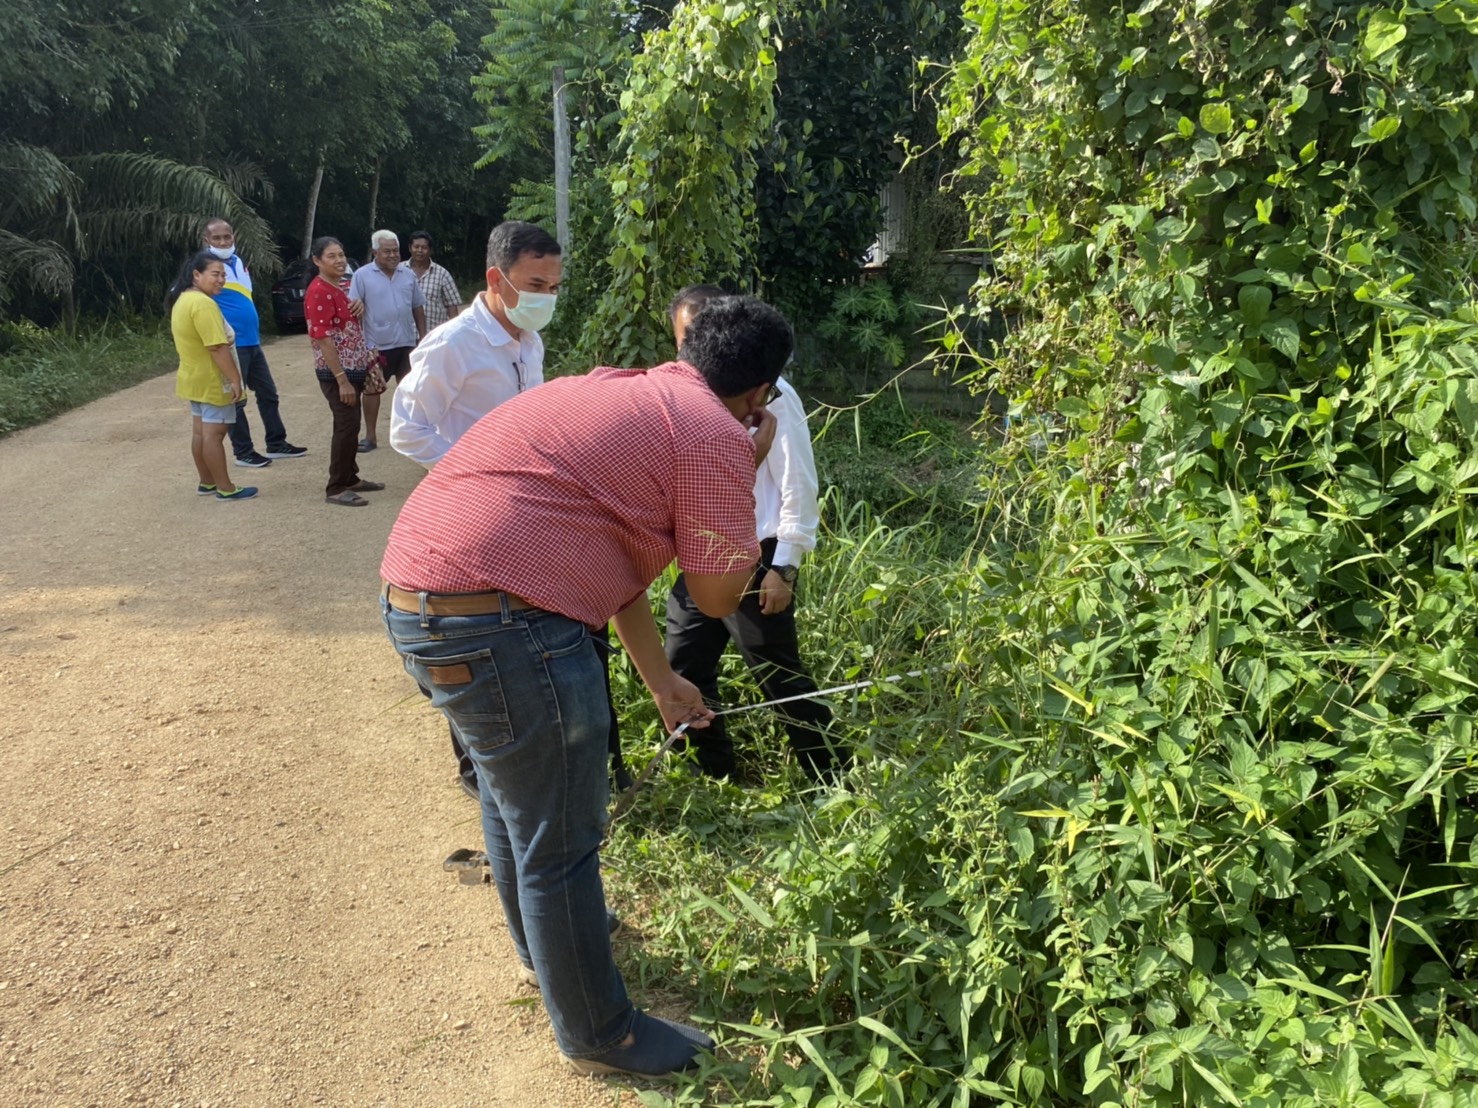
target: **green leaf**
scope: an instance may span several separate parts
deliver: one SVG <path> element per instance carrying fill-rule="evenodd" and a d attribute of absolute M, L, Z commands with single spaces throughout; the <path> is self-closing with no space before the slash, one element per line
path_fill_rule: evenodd
<path fill-rule="evenodd" d="M 1202 105 L 1199 114 L 1199 122 L 1206 131 L 1212 134 L 1228 134 L 1233 128 L 1233 118 L 1231 109 L 1228 104 L 1222 102 Z"/>
<path fill-rule="evenodd" d="M 770 929 L 775 928 L 775 922 L 772 916 L 744 889 L 735 880 L 730 879 L 727 883 L 731 891 L 750 915 L 765 928 Z"/>
<path fill-rule="evenodd" d="M 906 1043 L 896 1031 L 872 1017 L 864 1015 L 857 1018 L 857 1023 L 892 1043 L 917 1061 L 922 1062 L 915 1050 Z"/>
<path fill-rule="evenodd" d="M 1296 359 L 1300 348 L 1300 329 L 1295 321 L 1285 316 L 1265 322 L 1259 331 L 1272 346 L 1289 359 Z"/>
<path fill-rule="evenodd" d="M 1372 142 L 1379 142 L 1395 134 L 1401 126 L 1401 119 L 1396 116 L 1384 116 L 1369 127 L 1369 136 Z"/>
<path fill-rule="evenodd" d="M 1366 27 L 1363 45 L 1365 56 L 1370 60 L 1377 59 L 1400 44 L 1407 37 L 1407 28 L 1398 15 L 1388 10 L 1381 10 L 1372 14 Z"/>
<path fill-rule="evenodd" d="M 1245 321 L 1252 326 L 1260 325 L 1267 317 L 1272 299 L 1272 292 L 1264 285 L 1244 285 L 1238 291 L 1238 304 Z"/>

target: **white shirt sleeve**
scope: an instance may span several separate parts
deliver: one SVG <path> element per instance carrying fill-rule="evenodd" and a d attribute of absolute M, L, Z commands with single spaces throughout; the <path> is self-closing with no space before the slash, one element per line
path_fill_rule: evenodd
<path fill-rule="evenodd" d="M 453 344 L 422 344 L 410 352 L 410 369 L 395 390 L 391 407 L 390 442 L 395 450 L 429 468 L 441 459 L 453 445 L 453 439 L 444 433 L 447 423 L 446 417 L 456 399 L 467 372 L 460 354 Z M 428 372 L 428 355 L 434 352 L 437 358 L 436 372 Z"/>
<path fill-rule="evenodd" d="M 806 414 L 800 397 L 783 378 L 779 383 L 782 395 L 769 407 L 777 417 L 776 437 L 764 463 L 780 492 L 780 511 L 776 550 L 773 560 L 774 565 L 797 565 L 804 554 L 814 549 L 819 525 L 818 480 Z"/>

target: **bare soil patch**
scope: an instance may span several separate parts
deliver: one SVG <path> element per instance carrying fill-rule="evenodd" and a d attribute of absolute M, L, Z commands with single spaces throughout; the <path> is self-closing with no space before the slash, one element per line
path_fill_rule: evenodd
<path fill-rule="evenodd" d="M 256 501 L 226 504 L 195 496 L 187 411 L 167 374 L 0 442 L 0 870 L 0 1068 L 6 1105 L 535 1105 L 568 1108 L 636 1102 L 622 1085 L 576 1077 L 562 1066 L 538 998 L 516 984 L 516 961 L 492 890 L 460 886 L 439 864 L 453 848 L 480 844 L 477 808 L 456 789 L 443 726 L 406 679 L 378 621 L 377 569 L 387 531 L 422 470 L 385 447 L 361 458 L 364 476 L 388 483 L 366 509 L 324 505 L 330 414 L 313 378 L 306 338 L 268 346 L 290 436 L 310 454 L 233 476 L 263 490 Z"/>

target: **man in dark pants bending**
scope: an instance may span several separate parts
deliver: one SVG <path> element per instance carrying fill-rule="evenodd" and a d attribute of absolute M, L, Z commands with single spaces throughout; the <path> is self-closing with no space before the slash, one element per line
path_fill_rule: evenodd
<path fill-rule="evenodd" d="M 800 558 L 814 547 L 818 524 L 817 477 L 804 409 L 795 389 L 781 377 L 767 409 L 776 416 L 776 442 L 757 472 L 754 490 L 761 561 L 737 611 L 721 619 L 705 615 L 692 600 L 685 580 L 680 574 L 667 602 L 665 651 L 674 671 L 695 684 L 710 704 L 718 704 L 718 666 L 731 638 L 769 700 L 817 691 L 801 659 L 794 615 L 794 594 Z M 820 700 L 798 700 L 777 707 L 799 765 L 812 780 L 829 780 L 850 761 L 839 755 L 826 735 L 833 714 Z M 708 728 L 686 734 L 699 769 L 708 776 L 725 777 L 736 771 L 734 747 L 720 715 Z M 709 301 L 726 295 L 714 285 L 695 285 L 680 291 L 668 310 L 679 352 L 691 321 Z"/>

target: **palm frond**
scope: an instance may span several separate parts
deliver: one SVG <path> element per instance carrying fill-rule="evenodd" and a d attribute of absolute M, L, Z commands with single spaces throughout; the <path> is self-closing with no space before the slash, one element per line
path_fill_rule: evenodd
<path fill-rule="evenodd" d="M 258 275 L 271 277 L 280 267 L 269 227 L 223 176 L 204 167 L 187 165 L 154 155 L 115 152 L 78 156 L 66 160 L 82 180 L 80 222 L 89 244 L 104 243 L 136 249 L 162 248 L 177 251 L 199 244 L 204 221 L 218 215 L 231 222 L 243 253 L 251 257 Z"/>
<path fill-rule="evenodd" d="M 55 241 L 30 239 L 0 227 L 0 304 L 7 303 L 18 288 L 27 287 L 42 295 L 57 298 L 65 297 L 71 289 L 74 276 L 72 262 L 65 248 Z"/>
<path fill-rule="evenodd" d="M 50 222 L 55 224 L 62 236 L 73 242 L 81 242 L 75 215 L 81 183 L 77 175 L 53 152 L 44 148 L 12 141 L 0 142 L 0 225 L 15 228 L 18 223 Z"/>
<path fill-rule="evenodd" d="M 269 203 L 274 197 L 274 186 L 259 164 L 249 159 L 232 157 L 216 162 L 211 168 L 233 192 L 243 199 L 257 199 Z"/>

